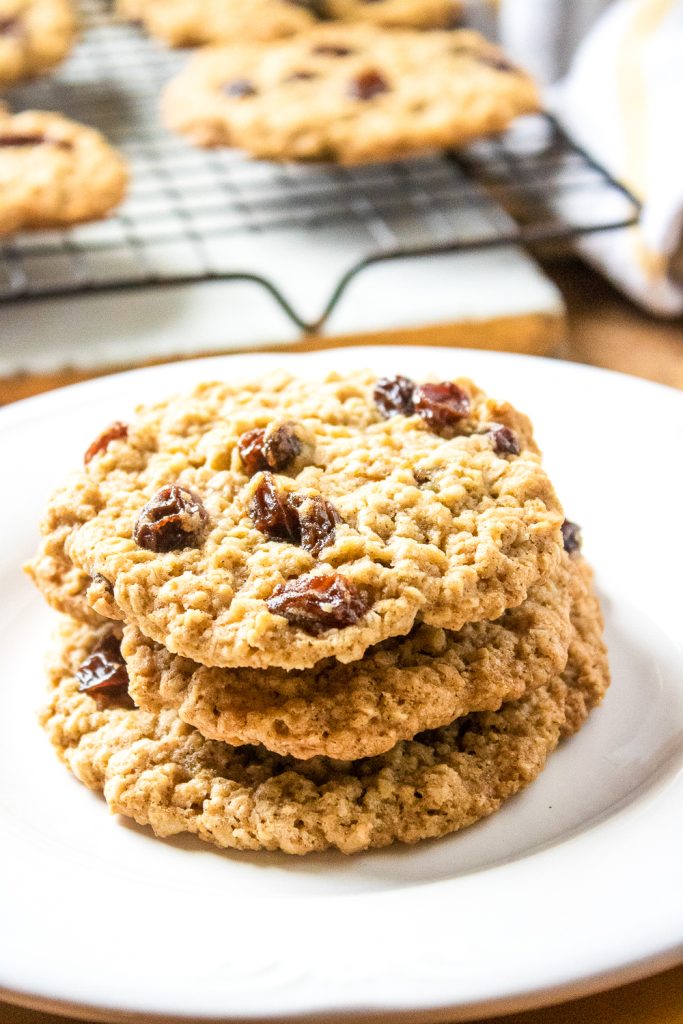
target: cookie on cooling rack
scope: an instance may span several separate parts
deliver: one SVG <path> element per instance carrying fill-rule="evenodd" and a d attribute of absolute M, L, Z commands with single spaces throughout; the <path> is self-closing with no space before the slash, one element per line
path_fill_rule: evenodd
<path fill-rule="evenodd" d="M 246 383 L 204 383 L 188 394 L 140 409 L 131 423 L 111 426 L 88 448 L 86 466 L 52 497 L 43 526 L 45 540 L 30 571 L 50 602 L 73 611 L 77 605 L 72 572 L 64 572 L 65 594 L 60 594 L 58 571 L 73 563 L 88 586 L 81 598 L 105 616 L 123 619 L 171 651 L 210 666 L 307 668 L 330 656 L 346 663 L 359 659 L 372 644 L 408 633 L 417 620 L 443 629 L 460 629 L 466 622 L 495 618 L 524 600 L 530 587 L 553 570 L 562 557 L 561 507 L 540 462 L 528 419 L 507 405 L 493 402 L 469 380 L 419 384 L 399 376 L 380 379 L 367 371 L 311 381 L 280 373 Z"/>
<path fill-rule="evenodd" d="M 364 25 L 326 25 L 272 45 L 247 44 L 213 48 L 197 54 L 165 90 L 162 114 L 167 125 L 202 146 L 228 145 L 243 148 L 254 156 L 283 161 L 334 161 L 346 164 L 359 164 L 396 158 L 439 148 L 460 146 L 477 137 L 504 130 L 515 116 L 539 109 L 538 91 L 530 78 L 508 62 L 500 51 L 476 32 L 385 30 Z"/>
<path fill-rule="evenodd" d="M 379 26 L 427 29 L 450 27 L 457 21 L 461 6 L 458 0 L 324 0 L 319 6 L 325 19 L 361 22 Z"/>
<path fill-rule="evenodd" d="M 117 0 L 117 11 L 122 18 L 141 23 L 149 32 L 173 46 L 194 46 L 218 41 L 252 39 L 267 41 L 294 34 L 310 27 L 316 20 L 303 4 L 292 3 L 286 0 L 228 0 Z"/>
<path fill-rule="evenodd" d="M 215 42 L 269 41 L 295 34 L 312 27 L 320 20 L 364 21 L 378 25 L 423 28 L 447 27 L 457 14 L 456 0 L 312 0 L 300 3 L 289 0 L 198 0 L 117 0 L 117 10 L 121 17 L 142 23 L 151 33 L 173 46 L 189 46 Z"/>
<path fill-rule="evenodd" d="M 0 104 L 0 236 L 20 230 L 58 227 L 101 218 L 121 202 L 127 186 L 128 172 L 126 162 L 97 131 L 52 112 L 30 111 L 11 116 Z"/>
<path fill-rule="evenodd" d="M 0 0 L 0 86 L 45 73 L 64 59 L 70 50 L 76 37 L 77 23 L 71 0 Z"/>
<path fill-rule="evenodd" d="M 104 795 L 110 809 L 151 827 L 159 837 L 187 832 L 219 847 L 276 850 L 298 855 L 335 847 L 348 855 L 372 847 L 439 837 L 467 826 L 497 810 L 504 801 L 536 779 L 560 739 L 577 731 L 604 694 L 610 681 L 600 611 L 590 583 L 590 571 L 584 563 L 583 582 L 574 601 L 569 659 L 564 673 L 495 711 L 486 711 L 459 718 L 450 725 L 401 742 L 380 756 L 347 762 L 318 757 L 303 761 L 270 753 L 261 746 L 234 747 L 207 739 L 168 709 L 157 714 L 133 708 L 127 695 L 125 666 L 118 651 L 116 635 L 65 619 L 50 668 L 50 698 L 41 719 L 59 756 L 82 783 Z"/>

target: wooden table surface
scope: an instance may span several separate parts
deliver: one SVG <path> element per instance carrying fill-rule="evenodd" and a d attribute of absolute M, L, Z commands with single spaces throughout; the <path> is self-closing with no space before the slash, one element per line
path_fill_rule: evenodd
<path fill-rule="evenodd" d="M 672 321 L 657 321 L 639 311 L 596 275 L 578 263 L 571 261 L 549 265 L 545 268 L 564 293 L 568 309 L 568 332 L 558 357 L 600 366 L 640 376 L 683 389 L 683 319 Z M 515 1014 L 505 1019 L 510 1024 L 683 1024 L 683 965 L 650 978 L 597 995 L 541 1010 Z M 57 1024 L 65 1019 L 49 1014 L 0 1003 L 0 1024 Z M 14 396 L 5 384 L 4 396 L 6 401 L 26 393 L 24 380 Z M 306 347 L 318 347 L 314 341 Z M 61 382 L 55 377 L 55 387 Z"/>

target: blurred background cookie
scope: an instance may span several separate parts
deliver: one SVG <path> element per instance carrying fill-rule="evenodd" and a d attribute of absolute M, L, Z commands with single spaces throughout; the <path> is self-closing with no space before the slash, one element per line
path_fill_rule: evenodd
<path fill-rule="evenodd" d="M 477 137 L 501 131 L 518 115 L 539 109 L 539 97 L 532 79 L 507 61 L 501 51 L 474 31 L 438 32 L 395 31 L 358 25 L 320 27 L 293 39 L 270 45 L 248 44 L 209 49 L 198 54 L 168 87 L 162 101 L 165 123 L 202 146 L 227 145 L 240 146 L 255 156 L 276 160 L 323 161 L 357 164 L 400 158 L 422 151 L 462 145 Z"/>
<path fill-rule="evenodd" d="M 77 19 L 70 0 L 0 0 L 0 86 L 43 74 L 61 62 L 69 52 L 75 40 L 77 28 Z"/>
<path fill-rule="evenodd" d="M 367 22 L 371 24 L 393 27 L 446 28 L 457 16 L 459 6 L 455 0 L 343 0 L 318 0 L 314 2 L 294 3 L 289 0 L 253 0 L 248 5 L 241 0 L 117 0 L 117 11 L 123 19 L 141 22 L 149 32 L 173 46 L 189 46 L 215 42 L 267 41 L 291 35 L 311 27 L 318 21 L 333 19 Z"/>
<path fill-rule="evenodd" d="M 28 111 L 13 116 L 0 107 L 0 235 L 9 234 L 20 229 L 62 226 L 100 218 L 120 203 L 124 196 L 128 179 L 127 165 L 121 156 L 113 150 L 99 132 L 52 112 Z"/>

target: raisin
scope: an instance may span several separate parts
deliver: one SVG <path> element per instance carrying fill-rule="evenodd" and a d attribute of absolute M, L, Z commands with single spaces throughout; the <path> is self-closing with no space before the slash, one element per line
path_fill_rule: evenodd
<path fill-rule="evenodd" d="M 448 438 L 455 436 L 460 421 L 468 417 L 470 410 L 470 401 L 468 393 L 452 382 L 429 383 L 418 386 L 415 392 L 414 402 L 415 410 L 435 433 Z"/>
<path fill-rule="evenodd" d="M 243 464 L 250 476 L 260 471 L 282 472 L 292 465 L 303 451 L 303 444 L 296 432 L 296 424 L 287 422 L 278 426 L 270 432 L 258 428 L 247 432 L 238 439 L 238 447 Z"/>
<path fill-rule="evenodd" d="M 296 508 L 292 507 L 288 493 L 278 489 L 272 474 L 266 472 L 255 490 L 250 508 L 250 515 L 256 527 L 262 532 L 272 539 L 298 544 L 301 540 L 299 516 Z"/>
<path fill-rule="evenodd" d="M 476 58 L 480 64 L 500 72 L 509 73 L 519 73 L 519 69 L 502 55 L 485 54 L 478 54 Z"/>
<path fill-rule="evenodd" d="M 520 444 L 516 434 L 509 427 L 496 423 L 490 425 L 489 434 L 493 443 L 494 450 L 497 454 L 506 455 L 519 455 L 521 450 Z"/>
<path fill-rule="evenodd" d="M 267 464 L 273 471 L 282 471 L 290 466 L 302 452 L 302 443 L 293 428 L 292 424 L 284 423 L 271 432 L 265 439 L 264 448 L 264 453 Z"/>
<path fill-rule="evenodd" d="M 352 582 L 342 575 L 337 573 L 327 576 L 304 576 L 276 587 L 271 598 L 267 602 L 268 609 L 274 614 L 283 616 L 290 623 L 313 635 L 317 635 L 328 629 L 341 629 L 356 624 L 368 610 L 368 601 Z"/>
<path fill-rule="evenodd" d="M 177 485 L 167 485 L 158 491 L 155 495 L 143 508 L 137 520 L 134 531 L 134 539 L 139 547 L 155 552 L 167 552 L 188 547 L 199 547 L 200 537 L 208 518 L 207 513 L 200 499 L 190 491 Z"/>
<path fill-rule="evenodd" d="M 418 486 L 430 483 L 434 474 L 434 469 L 425 469 L 417 466 L 413 471 L 414 478 Z"/>
<path fill-rule="evenodd" d="M 316 55 L 324 56 L 341 57 L 349 56 L 353 53 L 352 49 L 344 46 L 331 44 L 320 44 L 313 48 L 312 53 Z"/>
<path fill-rule="evenodd" d="M 272 539 L 288 542 L 302 547 L 316 557 L 328 545 L 334 541 L 337 523 L 341 521 L 340 516 L 332 505 L 320 496 L 308 496 L 279 490 L 272 474 L 265 472 L 255 491 L 250 508 L 250 515 L 258 529 Z"/>
<path fill-rule="evenodd" d="M 311 497 L 295 494 L 290 496 L 289 501 L 290 507 L 296 510 L 299 520 L 300 539 L 298 543 L 315 557 L 319 556 L 323 549 L 334 541 L 336 533 L 336 525 L 342 520 L 334 506 L 318 495 Z"/>
<path fill-rule="evenodd" d="M 292 72 L 284 81 L 287 83 L 298 81 L 305 81 L 317 79 L 318 75 L 314 72 L 301 70 L 303 71 Z"/>
<path fill-rule="evenodd" d="M 71 143 L 66 140 L 54 139 L 42 134 L 22 135 L 16 135 L 8 134 L 6 135 L 0 135 L 0 147 L 15 148 L 20 148 L 32 147 L 46 144 L 51 145 L 57 148 L 68 150 L 72 148 Z"/>
<path fill-rule="evenodd" d="M 223 92 L 228 96 L 234 98 L 245 98 L 257 95 L 257 90 L 251 81 L 245 78 L 239 78 L 223 84 Z"/>
<path fill-rule="evenodd" d="M 392 377 L 385 377 L 378 380 L 373 393 L 374 401 L 383 417 L 387 418 L 397 415 L 411 416 L 414 412 L 414 396 L 417 384 L 405 376 L 397 375 Z"/>
<path fill-rule="evenodd" d="M 113 596 L 114 592 L 114 588 L 112 583 L 107 578 L 98 572 L 92 579 L 92 585 L 99 589 L 106 591 L 109 595 Z"/>
<path fill-rule="evenodd" d="M 98 573 L 93 576 L 87 588 L 87 600 L 91 607 L 97 612 L 107 618 L 116 619 L 122 619 L 114 594 L 114 585 L 106 578 Z"/>
<path fill-rule="evenodd" d="M 328 7 L 328 0 L 289 0 L 287 1 L 295 6 L 302 7 L 316 17 L 322 20 L 328 18 L 330 15 Z"/>
<path fill-rule="evenodd" d="M 0 18 L 0 36 L 18 36 L 22 34 L 23 30 L 21 22 L 19 18 L 15 16 L 7 16 L 9 17 Z"/>
<path fill-rule="evenodd" d="M 124 439 L 128 436 L 128 425 L 120 421 L 114 421 L 106 430 L 102 432 L 90 446 L 85 453 L 84 458 L 84 464 L 86 465 L 97 455 L 106 450 L 110 443 L 115 440 Z"/>
<path fill-rule="evenodd" d="M 263 449 L 265 437 L 265 430 L 257 428 L 242 434 L 238 440 L 238 448 L 241 460 L 249 476 L 268 468 Z"/>
<path fill-rule="evenodd" d="M 127 668 L 120 650 L 120 641 L 113 635 L 109 635 L 99 642 L 94 648 L 91 653 L 82 663 L 75 674 L 79 684 L 78 688 L 79 692 L 91 694 L 96 693 L 106 693 L 113 696 L 116 692 L 127 691 L 129 681 Z"/>
<path fill-rule="evenodd" d="M 582 543 L 581 529 L 578 525 L 568 520 L 564 520 L 561 528 L 563 543 L 565 551 L 571 554 L 579 550 Z"/>
<path fill-rule="evenodd" d="M 376 96 L 389 91 L 389 85 L 385 78 L 376 70 L 368 70 L 358 74 L 351 82 L 349 88 L 349 92 L 352 98 L 363 101 L 368 101 L 372 99 Z"/>
<path fill-rule="evenodd" d="M 508 73 L 519 73 L 519 68 L 510 62 L 502 53 L 496 52 L 483 53 L 471 45 L 464 45 L 461 43 L 451 47 L 450 52 L 456 56 L 468 56 L 482 65 L 497 71 Z"/>

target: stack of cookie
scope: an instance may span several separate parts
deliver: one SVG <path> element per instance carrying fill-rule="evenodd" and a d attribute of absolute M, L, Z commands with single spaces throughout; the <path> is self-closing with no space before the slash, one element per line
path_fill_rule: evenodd
<path fill-rule="evenodd" d="M 565 521 L 525 416 L 464 380 L 419 384 L 407 378 L 358 373 L 312 382 L 281 374 L 240 385 L 206 383 L 185 396 L 140 409 L 132 423 L 114 423 L 87 448 L 84 468 L 53 496 L 43 526 L 43 542 L 28 571 L 51 604 L 64 614 L 50 668 L 50 698 L 42 720 L 60 756 L 83 783 L 103 792 L 110 807 L 165 836 L 187 830 L 218 846 L 303 853 L 335 847 L 344 852 L 444 835 L 489 814 L 538 775 L 560 738 L 578 729 L 609 684 L 601 616 L 575 526 Z"/>

